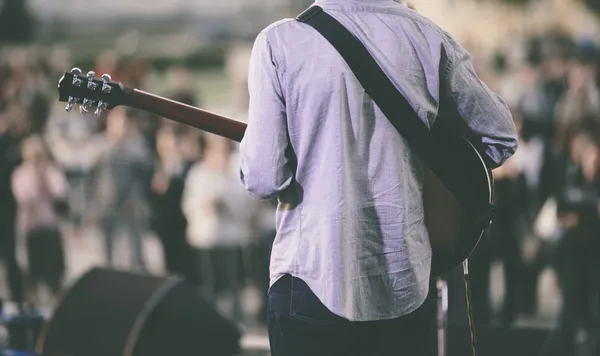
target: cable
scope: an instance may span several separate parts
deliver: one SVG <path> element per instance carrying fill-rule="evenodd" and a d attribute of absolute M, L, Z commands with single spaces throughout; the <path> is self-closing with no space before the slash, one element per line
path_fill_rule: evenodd
<path fill-rule="evenodd" d="M 477 347 L 475 337 L 474 322 L 473 324 L 472 309 L 469 286 L 469 277 L 468 260 L 463 261 L 464 282 L 465 286 L 465 296 L 466 300 L 467 316 L 471 341 L 471 345 L 473 356 L 477 356 L 478 355 L 477 351 Z"/>

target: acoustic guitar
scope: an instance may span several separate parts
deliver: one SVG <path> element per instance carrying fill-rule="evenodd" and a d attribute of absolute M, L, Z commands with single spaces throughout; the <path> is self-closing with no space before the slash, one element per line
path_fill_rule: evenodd
<path fill-rule="evenodd" d="M 432 130 L 432 134 L 447 148 L 446 152 L 441 152 L 435 163 L 435 175 L 431 169 L 425 170 L 424 195 L 425 221 L 428 231 L 433 253 L 431 276 L 440 276 L 458 266 L 467 259 L 478 243 L 484 231 L 490 224 L 493 205 L 493 180 L 491 171 L 473 145 L 462 136 L 450 135 Z M 127 88 L 118 82 L 112 81 L 110 75 L 104 74 L 98 79 L 92 70 L 84 76 L 79 68 L 74 68 L 69 72 L 65 72 L 58 85 L 59 101 L 66 102 L 66 110 L 70 111 L 77 104 L 83 112 L 93 112 L 97 117 L 105 110 L 110 110 L 117 106 L 126 106 L 138 109 L 240 142 L 245 134 L 246 124 L 223 116 L 133 88 Z"/>

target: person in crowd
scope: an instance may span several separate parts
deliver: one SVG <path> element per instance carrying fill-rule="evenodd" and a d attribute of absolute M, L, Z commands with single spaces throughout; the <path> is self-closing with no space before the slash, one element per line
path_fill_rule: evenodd
<path fill-rule="evenodd" d="M 69 183 L 69 198 L 71 209 L 70 219 L 71 227 L 67 234 L 74 237 L 80 237 L 84 232 L 84 225 L 87 209 L 90 202 L 88 198 L 90 191 L 89 183 L 91 170 L 96 156 L 94 136 L 99 122 L 94 116 L 82 114 L 74 110 L 69 113 L 65 112 L 64 103 L 56 102 L 52 107 L 45 133 L 45 138 L 51 152 L 57 162 L 64 170 Z"/>
<path fill-rule="evenodd" d="M 190 165 L 182 156 L 177 147 L 177 137 L 173 127 L 165 126 L 158 131 L 157 138 L 157 151 L 158 155 L 153 176 L 151 200 L 152 214 L 151 226 L 158 236 L 162 244 L 165 264 L 167 272 L 180 275 L 196 283 L 195 270 L 191 248 L 186 238 L 187 221 L 181 207 L 184 184 Z"/>
<path fill-rule="evenodd" d="M 12 187 L 12 174 L 21 163 L 20 145 L 27 130 L 28 115 L 27 110 L 18 104 L 10 103 L 0 115 L 0 258 L 3 262 L 11 300 L 18 303 L 24 302 L 24 285 L 23 274 L 17 261 L 16 240 L 17 236 L 16 231 L 17 204 Z"/>
<path fill-rule="evenodd" d="M 107 119 L 107 127 L 105 140 L 101 143 L 105 146 L 104 150 L 94 169 L 95 200 L 97 212 L 100 218 L 100 226 L 105 238 L 105 252 L 108 265 L 114 265 L 113 249 L 117 228 L 125 228 L 129 241 L 133 268 L 139 270 L 145 270 L 146 266 L 143 256 L 142 236 L 146 231 L 149 213 L 148 198 L 152 176 L 153 160 L 146 142 L 135 124 L 135 112 L 119 107 L 111 111 Z"/>
<path fill-rule="evenodd" d="M 600 267 L 597 256 L 600 245 L 598 234 L 600 230 L 600 178 L 598 174 L 600 130 L 600 125 L 595 117 L 589 117 L 571 124 L 565 137 L 560 169 L 556 173 L 557 179 L 554 186 L 554 192 L 558 201 L 558 217 L 563 229 L 563 234 L 556 252 L 555 264 L 562 293 L 562 303 L 557 330 L 543 355 L 576 355 L 576 339 L 577 331 L 582 327 L 592 332 L 596 327 L 598 314 L 594 312 L 593 305 L 597 305 L 599 293 Z"/>
<path fill-rule="evenodd" d="M 187 239 L 196 250 L 197 264 L 201 282 L 201 290 L 210 300 L 214 300 L 223 290 L 233 295 L 233 309 L 231 314 L 234 319 L 241 322 L 244 316 L 241 302 L 242 272 L 242 249 L 248 244 L 252 232 L 250 223 L 253 214 L 252 201 L 243 189 L 236 182 L 237 177 L 231 168 L 231 157 L 233 145 L 228 139 L 212 135 L 207 135 L 203 158 L 192 167 L 186 179 L 183 197 L 183 210 L 188 220 Z"/>
<path fill-rule="evenodd" d="M 596 70 L 591 60 L 582 54 L 579 54 L 571 63 L 568 74 L 568 88 L 557 106 L 557 115 L 558 133 L 557 138 L 558 142 L 562 142 L 561 132 L 563 132 L 562 127 L 566 126 L 574 120 L 579 120 L 587 116 L 600 116 L 600 92 L 595 82 Z"/>
<path fill-rule="evenodd" d="M 500 312 L 500 322 L 505 325 L 513 325 L 520 310 L 519 302 L 522 285 L 523 262 L 522 257 L 522 238 L 527 230 L 527 221 L 529 203 L 527 187 L 518 150 L 505 164 L 494 171 L 495 201 L 495 212 L 494 221 L 490 228 L 495 254 L 494 259 L 502 261 L 504 281 L 504 297 L 502 308 Z M 520 127 L 519 116 L 513 112 L 518 132 Z"/>
<path fill-rule="evenodd" d="M 177 145 L 182 157 L 188 162 L 195 163 L 201 160 L 204 154 L 203 150 L 205 146 L 205 133 L 199 130 L 173 125 L 176 129 L 178 140 Z"/>
<path fill-rule="evenodd" d="M 7 101 L 20 105 L 28 111 L 29 119 L 29 131 L 33 132 L 40 133 L 44 130 L 48 116 L 48 111 L 49 99 L 47 95 L 49 87 L 49 83 L 41 69 L 40 64 L 35 61 L 35 57 L 32 52 L 25 49 L 20 48 L 10 53 L 9 62 L 9 74 L 4 83 L 4 94 Z"/>
<path fill-rule="evenodd" d="M 202 104 L 198 100 L 198 92 L 192 88 L 190 84 L 191 74 L 187 67 L 180 65 L 172 66 L 168 71 L 168 75 L 171 89 L 168 97 L 172 99 L 191 106 L 198 106 Z"/>
<path fill-rule="evenodd" d="M 22 146 L 23 163 L 15 170 L 12 176 L 12 190 L 18 205 L 19 234 L 25 238 L 28 261 L 28 288 L 31 293 L 32 302 L 37 300 L 39 288 L 44 285 L 49 288 L 53 296 L 57 295 L 61 288 L 65 272 L 65 259 L 61 233 L 59 227 L 59 219 L 69 210 L 66 202 L 68 187 L 66 178 L 61 168 L 52 161 L 48 155 L 48 150 L 42 138 L 38 135 L 32 135 L 24 140 Z"/>

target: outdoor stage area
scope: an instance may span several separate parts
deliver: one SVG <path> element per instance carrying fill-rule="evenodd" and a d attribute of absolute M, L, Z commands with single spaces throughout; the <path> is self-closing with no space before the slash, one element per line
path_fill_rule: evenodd
<path fill-rule="evenodd" d="M 102 242 L 100 234 L 96 230 L 91 230 L 81 238 L 65 240 L 67 254 L 68 270 L 67 284 L 70 285 L 92 267 L 103 265 Z M 245 350 L 242 356 L 268 356 L 268 341 L 266 329 L 251 321 L 259 308 L 260 296 L 259 291 L 250 285 L 244 292 L 244 308 L 250 322 L 244 327 L 244 335 L 242 339 L 242 346 Z M 534 318 L 519 320 L 518 325 L 528 327 L 552 327 L 560 301 L 550 272 L 545 272 L 540 279 L 541 287 L 539 292 L 541 301 L 538 315 Z M 144 250 L 149 267 L 151 273 L 161 275 L 163 271 L 163 262 L 159 242 L 152 235 L 148 235 L 145 240 Z M 497 305 L 502 295 L 502 273 L 501 266 L 496 266 L 493 270 L 493 298 Z M 127 269 L 128 251 L 128 245 L 126 239 L 118 240 L 116 261 L 119 268 Z M 44 314 L 50 315 L 52 311 L 50 306 L 44 305 Z M 4 273 L 0 273 L 0 288 L 4 288 Z M 0 295 L 6 295 L 5 290 L 0 290 Z"/>

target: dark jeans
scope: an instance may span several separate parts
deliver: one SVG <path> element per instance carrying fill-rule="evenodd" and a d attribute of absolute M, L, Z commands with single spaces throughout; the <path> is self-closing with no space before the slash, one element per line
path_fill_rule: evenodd
<path fill-rule="evenodd" d="M 568 231 L 560 242 L 557 251 L 559 255 L 557 263 L 562 295 L 562 306 L 559 317 L 557 328 L 549 338 L 544 348 L 543 356 L 552 355 L 576 355 L 576 338 L 577 330 L 582 326 L 597 339 L 600 329 L 596 307 L 599 303 L 600 263 L 597 256 L 598 244 L 591 241 L 586 241 L 587 236 L 582 236 L 574 231 Z M 597 344 L 593 355 L 600 355 L 600 349 Z"/>
<path fill-rule="evenodd" d="M 171 274 L 177 274 L 183 277 L 193 283 L 199 283 L 199 280 L 195 266 L 193 249 L 186 240 L 185 234 L 185 230 L 173 229 L 171 232 L 166 229 L 156 229 L 155 231 L 162 244 L 163 250 L 163 256 L 167 272 Z"/>
<path fill-rule="evenodd" d="M 89 174 L 82 169 L 72 168 L 65 171 L 69 187 L 69 206 L 73 209 L 71 209 L 69 218 L 74 227 L 81 229 L 88 202 L 87 198 L 90 196 L 88 186 Z"/>
<path fill-rule="evenodd" d="M 522 290 L 523 264 L 521 254 L 520 241 L 512 222 L 497 220 L 492 227 L 492 231 L 495 241 L 496 257 L 502 261 L 503 265 L 505 293 L 500 317 L 500 321 L 506 325 L 511 325 L 517 317 L 520 307 L 519 303 Z"/>
<path fill-rule="evenodd" d="M 65 272 L 65 258 L 62 237 L 58 228 L 37 228 L 27 232 L 27 251 L 29 270 L 28 281 L 33 291 L 41 284 L 47 285 L 55 297 L 62 287 L 62 283 Z"/>
<path fill-rule="evenodd" d="M 123 208 L 103 215 L 101 226 L 104 234 L 106 260 L 109 267 L 114 264 L 113 253 L 115 237 L 118 228 L 124 228 L 127 234 L 126 236 L 130 243 L 130 250 L 133 267 L 142 270 L 146 269 L 143 253 L 143 234 L 145 231 L 144 220 L 126 212 Z"/>
<path fill-rule="evenodd" d="M 300 279 L 286 275 L 274 284 L 269 291 L 269 301 L 268 322 L 271 356 L 382 356 L 394 355 L 419 356 L 433 356 L 437 354 L 436 290 L 434 281 L 430 285 L 430 293 L 425 303 L 416 311 L 406 316 L 389 320 L 366 322 L 351 322 L 332 313 L 324 306 L 304 282 Z"/>
<path fill-rule="evenodd" d="M 205 297 L 212 302 L 216 301 L 219 294 L 223 291 L 232 293 L 233 299 L 233 308 L 231 317 L 237 321 L 243 321 L 243 309 L 241 296 L 242 284 L 242 247 L 230 246 L 232 247 L 217 247 L 209 249 L 197 249 L 196 254 L 197 270 L 200 277 L 200 286 Z"/>
<path fill-rule="evenodd" d="M 267 293 L 269 286 L 270 279 L 269 276 L 269 269 L 272 246 L 277 232 L 274 229 L 265 231 L 260 235 L 259 242 L 259 253 L 260 259 L 259 263 L 258 284 L 262 294 L 261 306 L 259 314 L 259 321 L 264 323 L 266 320 L 268 312 L 268 297 Z"/>
<path fill-rule="evenodd" d="M 17 261 L 16 250 L 16 231 L 15 227 L 16 209 L 12 207 L 4 207 L 0 206 L 0 260 L 3 264 L 8 282 L 8 286 L 10 293 L 10 299 L 14 302 L 20 303 L 24 302 L 24 278 L 23 273 Z"/>

